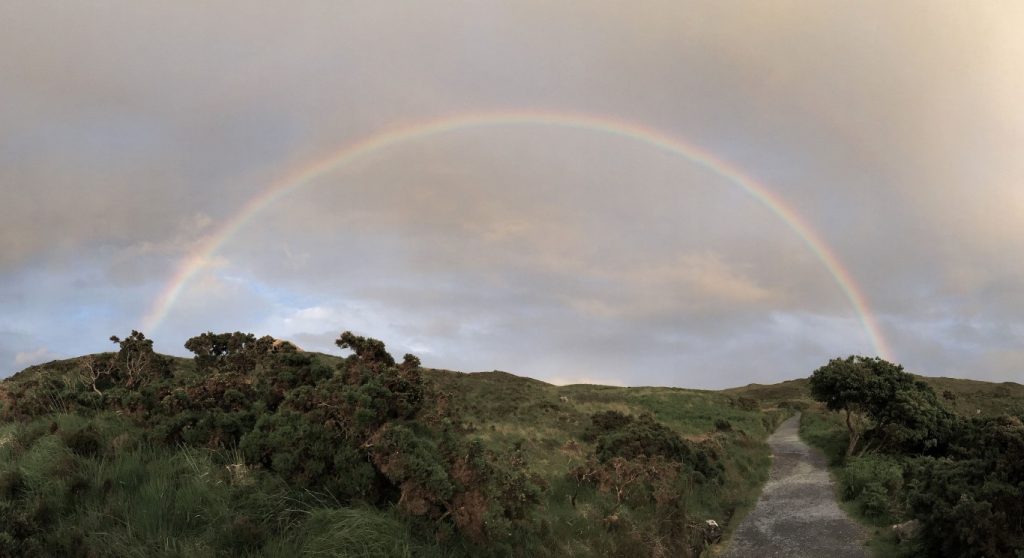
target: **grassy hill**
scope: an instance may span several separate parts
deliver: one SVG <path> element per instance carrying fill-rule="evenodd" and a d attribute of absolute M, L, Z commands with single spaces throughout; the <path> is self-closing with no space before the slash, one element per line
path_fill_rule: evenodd
<path fill-rule="evenodd" d="M 499 371 L 467 373 L 422 368 L 412 355 L 397 363 L 379 341 L 344 335 L 339 344 L 354 351 L 347 357 L 302 352 L 267 339 L 239 334 L 205 334 L 190 341 L 195 359 L 157 355 L 142 335 L 119 340 L 120 351 L 35 365 L 0 383 L 0 558 L 12 556 L 703 556 L 719 536 L 704 521 L 716 520 L 727 537 L 757 497 L 771 464 L 765 438 L 794 408 L 808 410 L 804 435 L 833 454 L 843 444 L 842 424 L 810 399 L 807 379 L 713 391 L 653 387 L 557 386 Z M 1024 386 L 922 376 L 949 410 L 974 418 L 1021 410 Z"/>
<path fill-rule="evenodd" d="M 370 340 L 355 337 L 352 357 L 271 350 L 268 339 L 208 337 L 194 360 L 156 355 L 145 337 L 122 340 L 121 351 L 35 365 L 0 383 L 0 556 L 675 556 L 699 555 L 716 533 L 706 533 L 705 520 L 714 519 L 728 533 L 755 500 L 771 464 L 764 438 L 788 412 L 720 392 L 652 387 L 556 386 L 502 372 L 463 373 L 420 368 L 414 356 L 398 364 Z"/>
<path fill-rule="evenodd" d="M 941 398 L 943 403 L 949 410 L 964 416 L 996 416 L 1006 414 L 1019 414 L 1024 412 L 1024 385 L 1013 382 L 1004 382 L 998 383 L 956 378 L 922 376 L 915 376 L 930 386 Z M 783 402 L 798 402 L 813 403 L 807 378 L 801 378 L 769 385 L 755 384 L 723 390 L 722 393 L 737 397 L 750 397 L 766 404 L 777 404 Z"/>

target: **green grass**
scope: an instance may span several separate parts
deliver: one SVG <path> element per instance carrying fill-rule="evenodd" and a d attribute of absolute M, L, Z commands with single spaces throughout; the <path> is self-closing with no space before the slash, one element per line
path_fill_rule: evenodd
<path fill-rule="evenodd" d="M 722 392 L 730 395 L 751 397 L 767 403 L 777 404 L 784 401 L 811 401 L 811 396 L 807 378 L 801 378 L 781 382 L 776 384 L 749 384 L 745 386 L 723 390 Z"/>
<path fill-rule="evenodd" d="M 687 499 L 687 511 L 693 521 L 716 520 L 728 535 L 755 503 L 770 468 L 770 452 L 764 440 L 790 412 L 783 410 L 743 410 L 736 403 L 736 398 L 728 393 L 672 388 L 583 385 L 556 386 L 500 372 L 469 374 L 437 371 L 436 379 L 443 388 L 455 394 L 454 402 L 463 407 L 468 429 L 493 449 L 503 450 L 519 444 L 523 447 L 533 470 L 542 475 L 551 487 L 542 514 L 548 521 L 555 541 L 563 541 L 560 555 L 592 555 L 611 548 L 608 534 L 599 521 L 609 510 L 587 507 L 592 495 L 585 492 L 579 497 L 579 510 L 569 504 L 569 496 L 576 487 L 564 477 L 590 446 L 579 438 L 592 413 L 613 410 L 635 415 L 647 412 L 688 439 L 714 448 L 725 466 L 724 484 L 695 485 Z M 727 420 L 733 429 L 727 433 L 716 431 L 715 420 Z M 568 451 L 564 447 L 569 440 L 575 441 L 583 452 Z"/>
<path fill-rule="evenodd" d="M 0 405 L 22 395 L 34 396 L 50 414 L 23 422 L 0 423 L 0 547 L 15 555 L 76 555 L 88 551 L 100 556 L 471 556 L 478 551 L 464 541 L 396 510 L 336 501 L 332 495 L 300 490 L 264 471 L 246 468 L 237 450 L 154 446 L 133 418 L 105 412 L 83 417 L 74 399 L 53 396 L 79 381 L 83 357 L 32 367 L 0 384 Z M 614 499 L 590 486 L 579 486 L 568 475 L 594 448 L 582 439 L 593 413 L 612 410 L 632 415 L 647 413 L 711 455 L 724 468 L 720 481 L 688 484 L 683 509 L 690 524 L 716 519 L 728 536 L 756 501 L 771 464 L 765 438 L 795 407 L 806 407 L 800 436 L 829 455 L 845 508 L 874 534 L 871 544 L 878 556 L 907 556 L 907 546 L 897 546 L 887 525 L 898 520 L 901 512 L 880 504 L 879 489 L 895 490 L 894 464 L 874 456 L 843 460 L 847 440 L 845 425 L 837 414 L 824 412 L 811 401 L 806 379 L 771 385 L 751 385 L 718 392 L 673 388 L 582 385 L 556 386 L 502 372 L 468 374 L 430 369 L 424 373 L 459 421 L 457 432 L 499 453 L 520 447 L 532 473 L 544 487 L 533 530 L 516 536 L 501 555 L 566 556 L 633 556 L 639 547 L 651 555 L 670 552 L 670 540 L 613 529 L 605 520 L 614 514 L 626 525 L 651 525 L 658 520 L 648 508 L 615 505 Z M 970 416 L 997 414 L 1022 408 L 1024 385 L 924 377 L 951 410 Z M 198 374 L 192 360 L 176 358 L 170 360 L 174 383 L 182 383 Z M 3 536 L 4 528 L 21 533 L 26 545 L 15 549 Z M 328 355 L 314 355 L 332 369 L 341 359 Z"/>
<path fill-rule="evenodd" d="M 23 422 L 0 423 L 0 475 L 17 485 L 17 495 L 0 496 L 0 522 L 31 534 L 21 547 L 6 546 L 13 555 L 83 555 L 87 550 L 97 556 L 471 556 L 475 551 L 452 538 L 437 540 L 432 530 L 395 510 L 343 505 L 328 495 L 297 490 L 263 471 L 229 469 L 241 461 L 235 450 L 156 446 L 147 442 L 145 433 L 133 419 L 104 411 L 89 417 L 77 414 L 75 403 L 46 396 L 78 381 L 83 357 L 32 367 L 0 384 L 0 404 L 13 393 L 40 396 L 52 414 Z M 787 414 L 786 410 L 744 409 L 732 393 L 652 387 L 627 388 L 591 385 L 555 386 L 501 372 L 467 374 L 430 369 L 426 375 L 460 412 L 462 433 L 499 452 L 521 447 L 532 471 L 546 487 L 534 516 L 540 518 L 538 531 L 512 543 L 510 555 L 567 556 L 633 556 L 639 543 L 654 555 L 669 542 L 653 538 L 639 541 L 631 534 L 610 529 L 603 520 L 614 511 L 627 523 L 643 524 L 657 521 L 649 511 L 621 507 L 591 486 L 580 487 L 567 475 L 593 447 L 580 440 L 593 412 L 615 410 L 634 415 L 649 413 L 690 441 L 712 452 L 725 469 L 720 482 L 691 485 L 685 497 L 685 512 L 692 523 L 715 518 L 728 534 L 755 502 L 771 465 L 765 438 Z M 174 379 L 181 382 L 197 374 L 190 358 L 171 360 Z M 332 367 L 341 359 L 328 355 L 316 355 Z"/>

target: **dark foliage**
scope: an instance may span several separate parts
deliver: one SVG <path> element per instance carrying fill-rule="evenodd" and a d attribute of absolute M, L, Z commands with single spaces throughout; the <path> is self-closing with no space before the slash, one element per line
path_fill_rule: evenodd
<path fill-rule="evenodd" d="M 709 480 L 718 478 L 721 474 L 721 466 L 703 449 L 682 439 L 675 431 L 658 422 L 649 414 L 642 414 L 635 418 L 624 415 L 627 420 L 611 414 L 615 411 L 595 414 L 592 418 L 592 428 L 597 429 L 596 424 L 601 424 L 602 433 L 596 437 L 595 457 L 602 463 L 606 463 L 615 458 L 633 460 L 641 457 L 652 458 L 659 457 L 673 463 L 678 463 L 697 474 L 697 480 Z"/>
<path fill-rule="evenodd" d="M 844 359 L 834 359 L 813 373 L 809 382 L 812 395 L 831 410 L 845 413 L 847 427 L 850 435 L 847 455 L 853 455 L 862 437 L 866 443 L 864 451 L 871 448 L 900 452 L 939 455 L 944 452 L 953 433 L 958 428 L 958 419 L 940 403 L 931 387 L 903 370 L 902 366 L 877 358 L 851 356 Z"/>
<path fill-rule="evenodd" d="M 394 366 L 395 362 L 392 356 L 386 351 L 385 344 L 379 340 L 358 336 L 349 331 L 344 331 L 336 342 L 336 345 L 343 349 L 349 349 L 353 351 L 352 358 L 361 363 L 372 365 Z M 412 357 L 416 362 L 418 366 L 418 359 Z M 410 361 L 407 357 L 406 362 Z M 413 355 L 407 355 L 408 358 Z"/>
<path fill-rule="evenodd" d="M 950 456 L 941 458 L 922 458 L 912 461 L 908 474 L 913 480 L 909 492 L 912 512 L 924 525 L 924 543 L 932 554 L 947 556 L 982 557 L 1018 556 L 1024 548 L 1024 435 L 1024 424 L 1019 417 L 1005 416 L 972 421 L 964 427 Z"/>
<path fill-rule="evenodd" d="M 1024 553 L 1024 423 L 1016 416 L 965 419 L 952 414 L 939 400 L 932 388 L 898 366 L 876 358 L 851 357 L 834 360 L 816 371 L 809 382 L 813 394 L 831 409 L 846 412 L 851 439 L 847 454 L 851 454 L 859 433 L 853 426 L 857 414 L 868 419 L 861 454 L 874 450 L 878 456 L 848 460 L 842 474 L 845 497 L 857 500 L 868 517 L 892 517 L 901 515 L 918 519 L 923 525 L 918 543 L 928 556 L 1017 557 Z M 956 394 L 946 390 L 942 398 L 955 402 Z"/>
<path fill-rule="evenodd" d="M 592 415 L 590 424 L 584 431 L 581 437 L 585 441 L 591 442 L 596 441 L 598 437 L 618 431 L 633 421 L 633 417 L 620 412 L 612 410 L 597 412 Z"/>
<path fill-rule="evenodd" d="M 100 453 L 102 446 L 102 438 L 93 426 L 86 426 L 64 435 L 63 438 L 65 443 L 70 450 L 77 455 L 87 457 L 95 456 Z"/>
<path fill-rule="evenodd" d="M 748 397 L 739 397 L 736 401 L 737 407 L 743 410 L 750 411 L 754 411 L 760 408 L 760 403 L 756 399 Z"/>
<path fill-rule="evenodd" d="M 197 371 L 206 372 L 214 369 L 225 372 L 246 373 L 254 373 L 265 358 L 281 346 L 270 336 L 265 336 L 258 339 L 253 334 L 240 332 L 215 334 L 208 332 L 186 340 L 185 347 L 194 354 Z"/>

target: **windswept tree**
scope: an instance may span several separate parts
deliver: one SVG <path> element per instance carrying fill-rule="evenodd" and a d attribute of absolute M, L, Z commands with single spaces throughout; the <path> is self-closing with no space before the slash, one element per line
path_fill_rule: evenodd
<path fill-rule="evenodd" d="M 846 456 L 853 455 L 862 439 L 866 437 L 872 438 L 862 448 L 861 453 L 884 445 L 892 449 L 912 451 L 930 451 L 942 444 L 955 419 L 939 402 L 932 388 L 904 370 L 902 366 L 876 357 L 851 356 L 844 359 L 833 359 L 813 373 L 810 379 L 810 388 L 814 398 L 825 403 L 829 410 L 844 413 L 849 435 Z"/>
<path fill-rule="evenodd" d="M 116 336 L 111 336 L 110 341 L 119 345 L 119 350 L 115 358 L 115 374 L 120 377 L 121 382 L 125 388 L 135 389 L 147 382 L 164 368 L 162 358 L 153 351 L 153 340 L 146 338 L 143 333 L 133 330 L 129 336 L 123 339 Z"/>
<path fill-rule="evenodd" d="M 186 348 L 195 354 L 195 360 L 197 367 L 200 371 L 208 371 L 214 369 L 226 372 L 251 373 L 265 356 L 273 351 L 275 346 L 275 339 L 269 336 L 258 338 L 250 333 L 236 332 L 216 334 L 209 332 L 188 339 L 185 344 Z"/>
<path fill-rule="evenodd" d="M 809 382 L 812 395 L 816 400 L 823 402 L 829 410 L 844 413 L 849 436 L 849 440 L 846 452 L 847 457 L 852 455 L 864 430 L 863 424 L 865 411 L 867 404 L 867 395 L 865 387 L 868 383 L 869 370 L 863 365 L 864 357 L 851 356 L 844 359 L 833 359 L 826 365 L 814 371 Z"/>
<path fill-rule="evenodd" d="M 336 341 L 336 345 L 341 348 L 352 350 L 354 354 L 350 358 L 365 364 L 373 365 L 394 366 L 396 361 L 387 351 L 384 343 L 377 339 L 358 336 L 350 331 L 344 331 Z M 418 365 L 418 359 L 413 355 L 406 355 L 405 362 L 409 364 Z M 410 364 L 410 356 L 415 362 Z"/>

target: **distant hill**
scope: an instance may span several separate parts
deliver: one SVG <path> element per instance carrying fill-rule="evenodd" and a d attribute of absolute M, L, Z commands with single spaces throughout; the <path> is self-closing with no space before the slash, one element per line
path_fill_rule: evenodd
<path fill-rule="evenodd" d="M 1024 412 L 1024 385 L 1013 382 L 1004 382 L 998 383 L 967 379 L 921 376 L 916 376 L 932 387 L 945 405 L 951 410 L 963 416 L 992 416 Z M 724 394 L 754 398 L 767 404 L 775 404 L 785 401 L 812 401 L 807 378 L 801 378 L 773 384 L 751 384 L 741 387 L 722 390 Z"/>

